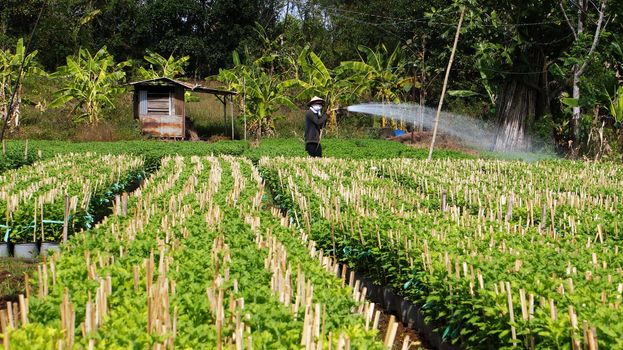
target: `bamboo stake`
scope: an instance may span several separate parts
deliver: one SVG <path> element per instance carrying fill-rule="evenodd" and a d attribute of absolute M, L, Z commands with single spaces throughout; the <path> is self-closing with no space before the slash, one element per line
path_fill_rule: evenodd
<path fill-rule="evenodd" d="M 13 302 L 8 302 L 7 305 L 8 326 L 12 328 L 16 328 L 16 324 L 14 318 L 12 303 Z"/>
<path fill-rule="evenodd" d="M 379 322 L 380 318 L 381 311 L 377 310 L 375 313 L 372 329 L 378 329 Z"/>
<path fill-rule="evenodd" d="M 9 332 L 8 328 L 4 328 L 3 341 L 3 346 L 5 350 L 9 350 L 10 349 Z"/>
<path fill-rule="evenodd" d="M 64 211 L 63 226 L 62 239 L 63 243 L 66 243 L 68 238 L 68 233 L 69 217 L 70 203 L 69 196 L 65 194 L 64 201 Z"/>
<path fill-rule="evenodd" d="M 406 335 L 404 338 L 401 350 L 408 350 L 410 346 L 410 339 L 409 335 Z"/>
<path fill-rule="evenodd" d="M 395 316 L 391 315 L 389 320 L 387 329 L 384 341 L 384 345 L 387 347 L 392 348 L 394 343 L 398 327 L 398 323 L 395 320 Z"/>
<path fill-rule="evenodd" d="M 19 307 L 21 318 L 22 325 L 24 325 L 28 324 L 28 300 L 24 298 L 24 294 L 20 294 L 19 297 Z"/>
<path fill-rule="evenodd" d="M 0 327 L 2 328 L 2 332 L 6 332 L 8 327 L 8 314 L 7 310 L 3 309 L 4 310 L 0 310 Z"/>
<path fill-rule="evenodd" d="M 509 282 L 505 282 L 505 284 L 507 295 L 508 303 L 509 315 L 511 324 L 515 324 L 514 315 L 514 310 L 512 296 L 512 291 Z M 512 340 L 516 342 L 517 338 L 516 330 L 514 326 L 515 325 L 511 325 L 511 332 Z"/>
<path fill-rule="evenodd" d="M 440 100 L 438 106 L 437 110 L 433 129 L 433 133 L 428 157 L 428 161 L 432 160 L 432 155 L 434 147 L 437 132 L 439 120 L 446 92 L 449 76 L 454 58 L 460 35 L 460 31 L 464 17 L 465 7 L 462 7 L 458 24 L 457 29 L 454 40 L 453 47 L 446 71 Z"/>

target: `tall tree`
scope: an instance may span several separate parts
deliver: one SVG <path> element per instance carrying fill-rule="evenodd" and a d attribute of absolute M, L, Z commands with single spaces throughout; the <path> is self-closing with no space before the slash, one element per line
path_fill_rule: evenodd
<path fill-rule="evenodd" d="M 573 133 L 572 138 L 573 142 L 572 151 L 576 156 L 579 149 L 580 137 L 580 126 L 581 110 L 579 101 L 580 97 L 580 80 L 586 69 L 594 52 L 598 45 L 601 33 L 605 26 L 604 19 L 606 12 L 606 8 L 607 0 L 601 0 L 598 9 L 593 2 L 589 0 L 569 1 L 569 6 L 571 6 L 576 14 L 575 22 L 567 14 L 566 6 L 562 1 L 560 4 L 564 17 L 575 39 L 575 46 L 579 46 L 573 50 L 575 54 L 572 72 L 572 97 L 574 101 L 573 112 L 571 121 Z M 593 15 L 592 7 L 595 7 L 597 20 L 595 25 L 590 46 L 586 53 L 581 52 L 589 39 L 591 35 L 587 32 L 589 21 Z"/>

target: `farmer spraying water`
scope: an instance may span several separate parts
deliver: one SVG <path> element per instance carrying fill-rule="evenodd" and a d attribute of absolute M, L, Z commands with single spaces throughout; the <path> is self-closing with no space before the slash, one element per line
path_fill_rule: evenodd
<path fill-rule="evenodd" d="M 305 114 L 305 140 L 307 153 L 312 157 L 322 157 L 322 148 L 320 143 L 322 135 L 322 129 L 325 125 L 327 118 L 326 114 L 322 112 L 325 100 L 315 95 L 308 103 L 309 108 Z"/>

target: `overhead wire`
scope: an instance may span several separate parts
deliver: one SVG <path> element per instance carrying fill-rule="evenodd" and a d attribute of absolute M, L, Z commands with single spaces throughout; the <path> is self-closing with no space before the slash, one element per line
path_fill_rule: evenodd
<path fill-rule="evenodd" d="M 388 30 L 383 27 L 388 25 L 395 27 L 395 23 L 375 23 L 348 16 L 336 12 L 332 13 L 338 17 L 359 23 L 373 26 L 382 30 L 388 34 L 401 41 L 405 39 L 396 33 Z M 542 70 L 523 72 L 512 71 L 481 67 L 477 70 L 456 67 L 451 69 L 454 71 L 475 72 L 481 70 L 489 72 L 501 74 L 524 75 L 544 74 L 548 70 Z M 534 44 L 546 46 L 561 42 L 567 40 L 574 35 L 570 33 L 566 35 L 548 42 L 531 42 Z M 393 19 L 393 17 L 389 17 L 377 15 L 371 15 L 374 17 L 389 19 Z M 409 46 L 405 47 L 413 54 L 417 53 Z M 359 12 L 347 10 L 342 12 L 360 13 Z M 538 22 L 541 23 L 546 23 L 550 24 L 555 22 L 553 21 L 549 22 Z M 526 24 L 537 24 L 537 22 L 532 22 L 530 23 L 523 23 Z M 401 67 L 389 67 L 392 69 L 403 68 Z M 556 21 L 557 24 L 561 24 L 560 21 Z M 328 10 L 334 9 L 336 8 L 328 8 Z"/>
<path fill-rule="evenodd" d="M 326 7 L 325 10 L 330 10 L 339 12 L 350 13 L 364 16 L 380 18 L 394 21 L 394 23 L 423 23 L 439 25 L 444 25 L 456 27 L 456 23 L 443 22 L 439 21 L 435 21 L 430 18 L 425 17 L 415 18 L 405 18 L 386 16 L 376 14 L 372 14 L 358 11 L 343 9 L 333 6 L 331 7 Z M 484 23 L 480 26 L 489 27 L 498 27 L 502 26 L 511 27 L 539 26 L 549 24 L 557 24 L 559 25 L 563 22 L 560 20 L 549 20 L 545 21 L 516 23 L 506 23 L 501 25 L 495 24 L 488 24 Z"/>

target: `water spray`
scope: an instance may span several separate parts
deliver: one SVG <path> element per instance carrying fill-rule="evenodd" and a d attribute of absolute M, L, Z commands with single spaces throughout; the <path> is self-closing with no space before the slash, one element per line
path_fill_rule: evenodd
<path fill-rule="evenodd" d="M 487 152 L 492 150 L 495 145 L 497 130 L 497 125 L 455 113 L 441 112 L 438 128 L 440 132 L 461 140 L 468 146 L 478 150 Z M 429 107 L 406 103 L 398 104 L 368 103 L 370 104 L 362 104 L 352 105 L 347 108 L 349 112 L 366 114 L 374 116 L 381 116 L 398 122 L 403 121 L 416 125 L 422 125 L 422 128 L 431 130 L 434 125 L 436 110 Z M 540 153 L 526 152 L 526 150 L 506 150 L 499 152 L 514 158 L 521 158 L 525 160 L 538 160 L 550 155 Z M 526 135 L 527 140 L 525 144 L 529 145 L 530 149 L 534 149 L 534 139 Z"/>

